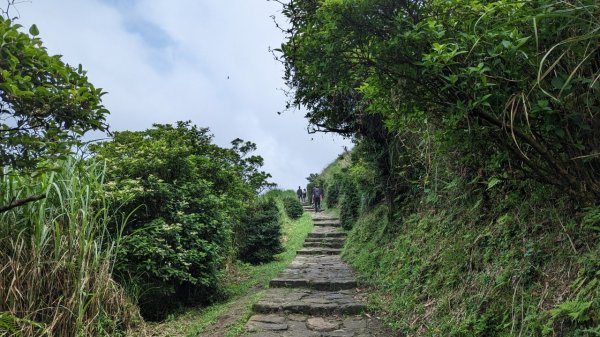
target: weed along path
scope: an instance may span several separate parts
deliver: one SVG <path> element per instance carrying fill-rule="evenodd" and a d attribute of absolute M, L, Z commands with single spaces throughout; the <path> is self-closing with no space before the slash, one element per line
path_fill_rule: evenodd
<path fill-rule="evenodd" d="M 280 275 L 270 281 L 269 288 L 261 299 L 253 307 L 253 313 L 246 325 L 247 332 L 244 337 L 273 337 L 277 336 L 296 337 L 315 337 L 320 336 L 345 337 L 391 336 L 383 333 L 379 323 L 363 315 L 364 305 L 360 299 L 361 295 L 357 290 L 356 280 L 350 267 L 340 259 L 340 254 L 345 238 L 337 218 L 321 213 L 313 213 L 309 206 L 305 206 L 305 210 L 311 213 L 315 227 L 306 240 L 303 248 L 298 251 L 298 255 Z"/>

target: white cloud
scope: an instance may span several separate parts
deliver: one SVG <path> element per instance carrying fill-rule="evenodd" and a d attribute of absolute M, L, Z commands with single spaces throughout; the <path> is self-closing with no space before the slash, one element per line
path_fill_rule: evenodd
<path fill-rule="evenodd" d="M 92 82 L 110 93 L 104 97 L 104 103 L 111 112 L 108 120 L 113 130 L 142 130 L 154 123 L 173 123 L 179 120 L 191 120 L 197 125 L 210 127 L 217 143 L 224 147 L 237 137 L 257 143 L 258 153 L 265 158 L 265 170 L 273 175 L 273 180 L 284 188 L 294 188 L 304 182 L 309 173 L 318 172 L 336 157 L 351 142 L 326 135 L 307 135 L 306 121 L 299 112 L 277 115 L 285 106 L 285 97 L 280 88 L 284 87 L 282 68 L 268 52 L 268 47 L 278 47 L 283 38 L 269 17 L 278 12 L 278 4 L 262 0 L 139 0 L 132 2 L 85 0 L 62 0 L 60 5 L 50 0 L 34 0 L 20 5 L 21 23 L 26 26 L 35 22 L 40 29 L 42 38 L 50 52 L 64 55 L 63 59 L 72 64 L 83 64 Z"/>

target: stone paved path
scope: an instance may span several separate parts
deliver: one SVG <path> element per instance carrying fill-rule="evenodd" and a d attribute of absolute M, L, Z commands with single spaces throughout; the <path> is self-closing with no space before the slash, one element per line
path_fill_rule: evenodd
<path fill-rule="evenodd" d="M 356 280 L 350 267 L 340 259 L 340 254 L 346 235 L 341 231 L 339 219 L 322 213 L 315 213 L 306 205 L 305 210 L 311 212 L 316 228 L 309 235 L 294 261 L 276 278 L 270 281 L 270 287 L 263 298 L 253 306 L 254 314 L 247 323 L 247 337 L 357 337 L 390 336 L 382 333 L 378 324 L 362 314 L 364 306 L 361 300 L 361 295 L 356 289 Z"/>

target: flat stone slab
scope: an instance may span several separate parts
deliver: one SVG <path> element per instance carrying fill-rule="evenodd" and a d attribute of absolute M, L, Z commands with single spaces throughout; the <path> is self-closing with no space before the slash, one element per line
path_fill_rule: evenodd
<path fill-rule="evenodd" d="M 344 243 L 345 241 L 345 237 L 307 237 L 305 240 L 305 242 L 339 242 Z"/>
<path fill-rule="evenodd" d="M 332 255 L 328 256 L 322 255 L 298 255 L 290 264 L 279 276 L 270 282 L 270 287 L 288 287 L 297 288 L 301 287 L 319 290 L 337 290 L 352 289 L 356 287 L 356 281 L 353 273 L 350 267 L 342 261 L 339 255 Z"/>
<path fill-rule="evenodd" d="M 312 232 L 308 234 L 308 238 L 337 237 L 344 237 L 347 235 L 346 234 L 336 227 L 326 226 L 315 226 Z"/>
<path fill-rule="evenodd" d="M 343 241 L 306 241 L 303 246 L 309 248 L 313 247 L 332 248 L 339 249 L 343 247 L 344 243 Z"/>
<path fill-rule="evenodd" d="M 341 227 L 341 223 L 338 221 L 329 220 L 327 221 L 314 222 L 314 225 L 317 226 L 326 226 L 337 227 Z"/>
<path fill-rule="evenodd" d="M 322 317 L 313 317 L 306 320 L 306 326 L 309 330 L 321 332 L 329 332 L 340 329 L 341 325 L 338 321 L 332 320 L 327 320 Z"/>
<path fill-rule="evenodd" d="M 297 251 L 298 256 L 299 255 L 340 255 L 341 253 L 341 249 L 337 248 L 317 247 L 307 247 L 309 248 L 304 248 Z"/>
<path fill-rule="evenodd" d="M 246 326 L 247 331 L 251 332 L 264 331 L 283 331 L 288 329 L 288 325 L 285 318 L 281 316 L 277 315 L 254 315 L 248 322 Z"/>
<path fill-rule="evenodd" d="M 343 315 L 358 314 L 364 310 L 364 305 L 356 299 L 359 294 L 354 290 L 322 291 L 309 289 L 285 288 L 272 288 L 267 291 L 262 299 L 253 305 L 253 311 L 256 313 L 266 314 L 277 313 L 290 313 L 310 315 L 328 315 L 339 314 Z M 278 321 L 271 324 L 283 324 Z"/>
<path fill-rule="evenodd" d="M 318 212 L 311 214 L 311 215 L 314 222 L 322 221 L 326 221 L 339 220 L 339 218 L 338 217 L 323 213 L 324 212 Z"/>
<path fill-rule="evenodd" d="M 339 221 L 339 218 L 334 216 L 330 216 L 319 214 L 315 215 L 313 215 L 312 219 L 316 224 L 316 222 L 327 221 Z"/>

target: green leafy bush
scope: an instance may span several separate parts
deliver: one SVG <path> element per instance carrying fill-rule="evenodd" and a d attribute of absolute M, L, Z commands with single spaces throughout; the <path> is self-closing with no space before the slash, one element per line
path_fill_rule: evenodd
<path fill-rule="evenodd" d="M 283 250 L 281 243 L 281 222 L 277 205 L 274 199 L 270 198 L 262 198 L 250 206 L 246 213 L 241 217 L 240 221 L 235 230 L 237 256 L 240 260 L 254 264 L 263 263 L 271 261 L 274 255 L 282 252 Z"/>
<path fill-rule="evenodd" d="M 359 214 L 360 198 L 356 184 L 350 177 L 346 177 L 343 181 L 341 185 L 341 192 L 342 196 L 340 202 L 341 205 L 340 210 L 340 221 L 343 228 L 348 230 L 352 228 Z"/>
<path fill-rule="evenodd" d="M 289 197 L 283 197 L 283 202 L 286 213 L 291 219 L 297 219 L 301 217 L 303 213 L 303 207 L 299 200 L 296 198 L 287 196 Z"/>
<path fill-rule="evenodd" d="M 233 226 L 246 211 L 246 206 L 257 196 L 257 190 L 265 186 L 268 175 L 257 170 L 262 164 L 262 157 L 246 155 L 255 148 L 254 144 L 235 139 L 231 149 L 220 148 L 212 143 L 212 138 L 207 128 L 199 128 L 183 121 L 175 125 L 155 125 L 153 129 L 137 132 L 116 132 L 112 141 L 100 144 L 93 148 L 99 158 L 106 160 L 111 196 L 124 205 L 120 209 L 129 220 L 119 252 L 115 273 L 123 283 L 128 285 L 139 301 L 142 314 L 148 319 L 161 319 L 173 308 L 183 304 L 205 303 L 218 298 L 221 291 L 223 271 L 226 261 L 234 257 L 233 238 Z"/>
<path fill-rule="evenodd" d="M 338 206 L 341 193 L 342 178 L 341 174 L 338 173 L 333 175 L 332 179 L 324 186 L 327 192 L 325 200 L 329 208 L 333 208 Z"/>

